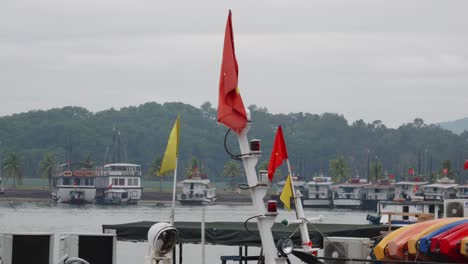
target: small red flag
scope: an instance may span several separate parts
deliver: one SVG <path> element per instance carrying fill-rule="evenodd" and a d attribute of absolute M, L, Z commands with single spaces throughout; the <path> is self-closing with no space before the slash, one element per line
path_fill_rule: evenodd
<path fill-rule="evenodd" d="M 390 174 L 389 177 L 389 179 L 395 179 L 395 175 L 394 174 Z"/>
<path fill-rule="evenodd" d="M 233 33 L 232 28 L 231 11 L 229 11 L 225 34 L 223 54 L 220 77 L 219 88 L 218 115 L 218 122 L 222 123 L 236 132 L 239 133 L 244 129 L 247 123 L 247 116 L 243 102 L 238 89 L 238 66 L 235 54 Z"/>
<path fill-rule="evenodd" d="M 443 171 L 443 172 L 446 176 L 448 173 L 448 168 L 444 168 Z"/>
<path fill-rule="evenodd" d="M 414 169 L 413 168 L 409 168 L 408 172 L 410 175 L 414 175 Z"/>
<path fill-rule="evenodd" d="M 275 170 L 282 164 L 283 160 L 287 159 L 288 157 L 286 146 L 281 126 L 279 126 L 276 134 L 274 144 L 271 155 L 270 160 L 268 167 L 268 177 L 270 181 L 272 181 Z"/>
<path fill-rule="evenodd" d="M 464 170 L 468 170 L 468 159 L 466 162 L 465 160 L 464 166 Z"/>

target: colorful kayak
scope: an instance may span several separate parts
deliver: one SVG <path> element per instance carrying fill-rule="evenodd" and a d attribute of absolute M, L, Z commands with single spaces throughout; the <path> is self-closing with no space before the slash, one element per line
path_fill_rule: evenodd
<path fill-rule="evenodd" d="M 433 254 L 437 254 L 439 253 L 440 245 L 440 239 L 444 238 L 446 236 L 459 230 L 460 229 L 467 227 L 468 227 L 468 223 L 464 223 L 450 229 L 442 233 L 431 238 L 430 245 L 430 253 Z"/>
<path fill-rule="evenodd" d="M 423 237 L 447 225 L 464 219 L 460 218 L 446 218 L 441 221 L 428 227 L 420 232 L 409 239 L 407 243 L 408 253 L 412 255 L 416 255 L 418 253 L 418 249 L 416 247 L 418 241 Z"/>
<path fill-rule="evenodd" d="M 462 255 L 466 257 L 468 257 L 468 237 L 465 237 L 465 238 L 461 240 L 460 253 Z"/>
<path fill-rule="evenodd" d="M 396 230 L 395 230 L 388 234 L 373 248 L 374 254 L 377 260 L 381 260 L 385 259 L 386 255 L 385 252 L 388 242 L 398 235 L 403 232 L 407 229 L 411 227 L 411 225 L 406 225 L 408 226 L 401 227 Z"/>
<path fill-rule="evenodd" d="M 459 263 L 468 263 L 468 258 L 460 254 L 460 246 L 459 244 L 461 240 L 468 236 L 468 226 L 461 229 L 448 235 L 441 239 L 440 240 L 440 251 L 439 249 L 440 254 L 447 258 L 448 260 Z"/>
<path fill-rule="evenodd" d="M 436 236 L 464 223 L 468 223 L 468 219 L 464 219 L 459 221 L 458 221 L 448 224 L 421 238 L 419 240 L 417 244 L 419 253 L 426 254 L 426 255 L 430 253 L 431 239 Z"/>
<path fill-rule="evenodd" d="M 427 228 L 444 220 L 442 218 L 433 220 L 422 222 L 410 225 L 408 229 L 406 229 L 388 242 L 386 250 L 387 256 L 393 259 L 400 260 L 406 260 L 406 249 L 405 249 L 408 240 L 422 231 Z"/>

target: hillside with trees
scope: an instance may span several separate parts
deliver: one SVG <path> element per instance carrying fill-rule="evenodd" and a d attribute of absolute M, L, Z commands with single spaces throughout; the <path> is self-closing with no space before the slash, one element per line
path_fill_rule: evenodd
<path fill-rule="evenodd" d="M 168 103 L 160 104 L 153 102 L 138 106 L 107 110 L 94 113 L 80 107 L 67 107 L 42 111 L 33 111 L 0 117 L 0 154 L 4 160 L 14 152 L 22 166 L 21 173 L 24 177 L 49 177 L 47 162 L 66 163 L 70 152 L 72 162 L 85 162 L 99 165 L 114 161 L 140 163 L 147 174 L 153 175 L 157 164 L 164 152 L 168 137 L 177 115 L 181 114 L 179 173 L 184 177 L 193 160 L 199 161 L 201 171 L 214 180 L 228 181 L 238 173 L 225 151 L 223 143 L 227 128 L 216 123 L 216 111 L 210 103 L 205 103 L 199 108 L 181 103 Z M 429 125 L 419 118 L 396 129 L 388 128 L 379 120 L 367 124 L 361 120 L 350 123 L 341 115 L 329 113 L 319 114 L 304 113 L 272 114 L 265 108 L 250 105 L 254 126 L 248 137 L 262 139 L 263 158 L 259 162 L 263 167 L 269 158 L 277 126 L 282 124 L 290 160 L 296 174 L 300 174 L 307 180 L 320 173 L 337 177 L 341 180 L 354 176 L 366 177 L 369 169 L 370 177 L 377 178 L 392 174 L 400 179 L 406 175 L 409 168 L 414 168 L 417 174 L 429 175 L 432 170 L 434 178 L 441 174 L 443 161 L 450 164 L 450 176 L 459 179 L 463 162 L 468 158 L 468 132 L 457 135 L 436 125 Z M 234 153 L 238 152 L 237 140 L 232 132 L 227 138 L 227 146 Z M 120 146 L 117 141 L 113 128 L 120 133 Z M 280 173 L 284 179 L 285 173 L 284 167 Z"/>

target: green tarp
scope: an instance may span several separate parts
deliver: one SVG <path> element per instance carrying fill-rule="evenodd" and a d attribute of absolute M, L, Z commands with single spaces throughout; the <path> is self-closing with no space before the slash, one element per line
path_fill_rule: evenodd
<path fill-rule="evenodd" d="M 205 224 L 206 233 L 205 234 L 206 243 L 216 245 L 239 245 L 260 246 L 261 243 L 256 222 L 251 222 L 247 223 L 248 230 L 245 229 L 243 222 L 211 222 Z M 330 236 L 359 237 L 366 237 L 371 238 L 379 236 L 381 231 L 385 231 L 388 227 L 377 225 L 361 225 L 339 224 L 331 224 L 320 223 L 316 224 L 309 224 L 308 227 L 311 240 L 316 246 L 322 245 L 323 235 Z M 135 241 L 146 241 L 149 228 L 157 222 L 145 221 L 132 223 L 111 225 L 103 225 L 103 232 L 116 232 L 118 240 Z M 176 222 L 175 225 L 179 233 L 179 243 L 201 243 L 201 222 Z M 291 237 L 295 242 L 300 243 L 300 235 L 297 224 L 286 227 L 279 223 L 275 223 L 272 229 L 275 239 L 289 237 Z"/>

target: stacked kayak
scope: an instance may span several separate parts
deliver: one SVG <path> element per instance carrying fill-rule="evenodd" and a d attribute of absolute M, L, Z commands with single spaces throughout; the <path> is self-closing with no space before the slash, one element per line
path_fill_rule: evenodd
<path fill-rule="evenodd" d="M 397 260 L 410 262 L 413 261 L 430 261 L 460 263 L 468 263 L 468 218 L 443 218 L 414 224 L 403 227 L 392 232 L 382 239 L 373 249 L 376 260 Z"/>

